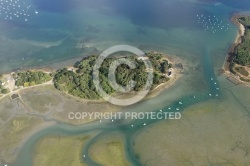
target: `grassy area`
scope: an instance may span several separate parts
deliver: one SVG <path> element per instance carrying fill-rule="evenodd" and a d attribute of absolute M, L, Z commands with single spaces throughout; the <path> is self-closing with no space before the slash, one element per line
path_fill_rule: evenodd
<path fill-rule="evenodd" d="M 85 142 L 91 137 L 87 136 L 76 136 L 64 137 L 57 136 L 53 137 L 47 137 L 42 140 L 37 146 L 36 149 L 37 153 L 34 159 L 34 166 L 85 166 L 85 164 L 81 162 L 80 158 L 81 152 Z"/>
<path fill-rule="evenodd" d="M 11 99 L 6 97 L 6 98 L 0 100 L 0 117 L 1 121 L 6 122 L 10 117 L 14 115 L 13 112 L 14 108 L 15 110 L 16 105 Z"/>
<path fill-rule="evenodd" d="M 242 74 L 242 75 L 247 77 L 249 74 L 245 69 L 244 67 L 235 67 L 235 69 L 238 73 Z"/>
<path fill-rule="evenodd" d="M 99 163 L 104 166 L 128 166 L 130 165 L 128 161 L 126 160 L 124 142 L 122 138 L 122 137 L 117 134 L 111 134 L 111 135 L 103 137 L 95 143 L 94 143 L 90 149 L 90 155 L 92 159 L 98 163 Z"/>
<path fill-rule="evenodd" d="M 60 105 L 62 101 L 60 96 L 61 94 L 52 86 L 54 85 L 45 85 L 47 86 L 38 87 L 30 89 L 23 90 L 20 94 L 22 97 L 23 102 L 34 112 L 43 113 L 41 114 L 46 113 L 50 111 L 56 110 Z"/>
<path fill-rule="evenodd" d="M 105 102 L 98 102 L 94 102 L 82 101 L 81 99 L 77 99 L 62 92 L 55 89 L 53 85 L 47 85 L 43 86 L 21 90 L 19 94 L 22 98 L 22 100 L 31 111 L 34 112 L 41 114 L 45 114 L 49 112 L 48 117 L 56 119 L 67 123 L 76 124 L 81 124 L 95 120 L 95 119 L 86 118 L 77 120 L 78 119 L 69 120 L 68 115 L 71 112 L 79 112 L 79 110 L 82 112 L 95 112 L 99 110 L 101 110 L 104 112 L 114 112 L 119 110 L 120 108 L 109 103 Z M 1 102 L 0 104 L 0 110 L 1 108 Z"/>
<path fill-rule="evenodd" d="M 0 130 L 0 157 L 5 159 L 4 160 L 8 162 L 12 162 L 15 158 L 17 154 L 18 150 L 27 135 L 28 136 L 32 131 L 33 133 L 33 129 L 37 127 L 43 123 L 42 119 L 26 116 L 18 116 L 20 117 L 15 117 L 13 118 L 4 125 Z"/>

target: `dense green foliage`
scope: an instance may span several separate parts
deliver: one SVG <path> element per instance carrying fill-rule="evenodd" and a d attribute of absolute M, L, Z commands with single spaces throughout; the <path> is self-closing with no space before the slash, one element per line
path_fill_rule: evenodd
<path fill-rule="evenodd" d="M 50 75 L 50 74 L 45 73 L 41 71 L 28 71 L 26 72 L 21 72 L 17 73 L 15 77 L 14 77 L 16 81 L 15 82 L 16 86 L 25 86 L 23 87 L 32 86 L 37 84 L 41 84 L 49 81 L 53 78 Z"/>
<path fill-rule="evenodd" d="M 83 98 L 88 99 L 99 99 L 100 97 L 96 91 L 92 78 L 93 67 L 98 56 L 89 56 L 81 61 L 75 66 L 77 71 L 70 71 L 64 68 L 65 69 L 58 70 L 54 77 L 54 84 L 57 89 L 67 92 L 72 95 Z M 136 67 L 135 69 L 130 69 L 128 65 L 123 64 L 117 67 L 115 74 L 116 82 L 120 85 L 124 87 L 128 85 L 131 80 L 137 81 L 133 90 L 135 91 L 139 91 L 144 88 L 147 78 L 147 70 L 142 60 L 138 60 L 136 56 L 129 56 L 128 59 L 135 63 Z M 154 74 L 153 87 L 154 87 L 161 83 L 167 82 L 168 78 L 162 75 L 168 71 L 170 65 L 167 60 L 162 60 L 162 55 L 158 53 L 148 53 L 147 55 L 153 66 L 154 70 Z M 115 92 L 109 83 L 108 78 L 109 70 L 111 63 L 118 59 L 114 58 L 108 58 L 104 60 L 99 71 L 100 73 L 99 77 L 101 85 L 103 89 L 106 93 L 111 94 Z"/>
<path fill-rule="evenodd" d="M 7 89 L 1 84 L 5 81 L 1 80 L 0 81 L 0 94 L 6 94 L 10 92 L 9 89 Z M 3 75 L 0 75 L 0 79 L 2 79 Z"/>
<path fill-rule="evenodd" d="M 235 55 L 234 62 L 235 62 L 241 65 L 249 65 L 250 63 L 250 16 L 247 16 L 239 18 L 239 22 L 244 25 L 245 29 L 245 34 L 242 38 L 242 43 L 241 43 L 236 47 L 235 51 Z"/>
<path fill-rule="evenodd" d="M 243 16 L 245 17 L 240 17 L 239 20 L 239 22 L 245 26 L 248 26 L 249 28 L 250 24 L 250 16 Z"/>
<path fill-rule="evenodd" d="M 6 94 L 9 93 L 9 90 L 7 89 L 2 89 L 1 92 L 2 94 Z"/>

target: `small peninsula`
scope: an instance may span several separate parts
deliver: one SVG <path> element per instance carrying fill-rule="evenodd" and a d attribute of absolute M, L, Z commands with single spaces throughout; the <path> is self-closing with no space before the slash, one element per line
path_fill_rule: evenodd
<path fill-rule="evenodd" d="M 236 84 L 242 83 L 246 84 L 250 84 L 250 74 L 249 76 L 250 70 L 250 16 L 246 15 L 243 15 L 237 14 L 232 17 L 232 22 L 239 27 L 239 31 L 236 39 L 234 43 L 231 47 L 229 51 L 229 56 L 227 60 L 228 62 L 225 67 L 227 71 L 234 75 L 233 77 L 229 77 L 229 80 Z"/>
<path fill-rule="evenodd" d="M 19 90 L 25 89 L 38 86 L 49 85 L 54 85 L 55 88 L 65 93 L 83 100 L 91 100 L 96 101 L 102 99 L 97 92 L 96 92 L 92 77 L 93 67 L 98 56 L 97 55 L 93 55 L 84 58 L 73 66 L 57 70 L 48 71 L 46 70 L 32 70 L 13 72 L 9 74 L 1 75 L 0 79 L 1 83 L 0 90 L 1 90 L 0 99 L 12 94 L 12 99 L 18 98 L 18 94 Z M 118 84 L 125 87 L 129 84 L 130 80 L 132 80 L 136 82 L 135 86 L 132 88 L 131 93 L 135 93 L 141 91 L 144 87 L 146 83 L 147 79 L 148 70 L 153 70 L 153 77 L 151 91 L 157 89 L 161 85 L 163 85 L 171 80 L 175 79 L 173 66 L 174 66 L 173 62 L 170 60 L 171 58 L 162 53 L 156 52 L 151 52 L 147 53 L 145 58 L 151 62 L 153 69 L 147 69 L 144 64 L 143 59 L 133 55 L 127 56 L 128 60 L 134 62 L 136 67 L 134 69 L 130 69 L 130 67 L 124 64 L 117 66 L 116 73 L 115 77 Z M 101 84 L 103 89 L 107 94 L 118 95 L 109 83 L 108 78 L 109 68 L 112 62 L 118 58 L 124 58 L 126 55 L 120 54 L 105 59 L 100 69 L 100 78 Z"/>

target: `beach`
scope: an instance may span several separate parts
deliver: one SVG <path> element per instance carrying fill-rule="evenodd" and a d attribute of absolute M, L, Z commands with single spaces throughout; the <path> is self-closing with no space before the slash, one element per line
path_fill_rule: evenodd
<path fill-rule="evenodd" d="M 188 69 L 182 69 L 172 68 L 172 75 L 168 77 L 170 80 L 164 83 L 162 83 L 158 85 L 153 89 L 150 91 L 147 97 L 148 98 L 152 98 L 157 96 L 161 94 L 162 92 L 163 91 L 172 87 L 176 82 L 177 81 L 183 76 L 182 72 Z M 179 64 L 184 64 L 185 62 L 180 58 L 176 56 L 169 55 L 165 55 L 164 58 L 166 58 L 172 65 Z"/>
<path fill-rule="evenodd" d="M 245 28 L 240 22 L 239 24 L 238 18 L 244 15 L 238 14 L 234 14 L 231 19 L 231 20 L 239 29 L 239 30 L 236 37 L 234 44 L 237 45 L 240 43 L 241 43 L 241 37 L 244 36 L 245 32 Z"/>
<path fill-rule="evenodd" d="M 239 73 L 237 73 L 237 76 L 230 71 L 230 65 L 232 62 L 235 55 L 234 54 L 235 49 L 242 41 L 242 37 L 244 37 L 245 33 L 245 29 L 244 25 L 241 24 L 238 20 L 240 17 L 247 16 L 239 13 L 235 13 L 231 18 L 231 22 L 235 25 L 236 25 L 238 29 L 235 40 L 234 41 L 230 47 L 228 51 L 228 55 L 226 57 L 222 67 L 223 73 L 231 80 L 230 78 L 234 79 L 237 83 L 237 85 L 239 84 L 243 84 L 247 86 L 249 86 L 250 84 L 248 82 L 244 81 L 241 80 L 241 76 L 243 76 Z M 240 66 L 238 65 L 236 64 L 236 66 Z"/>
<path fill-rule="evenodd" d="M 238 19 L 241 15 L 237 13 L 235 13 L 231 18 L 231 22 L 238 27 L 238 30 L 234 41 L 231 45 L 228 50 L 228 53 L 225 58 L 222 68 L 224 70 L 223 72 L 229 75 L 230 75 L 229 67 L 230 65 L 231 57 L 232 59 L 234 55 L 233 54 L 234 50 L 241 42 L 242 35 L 243 37 L 245 32 L 245 27 L 241 24 L 239 23 Z"/>

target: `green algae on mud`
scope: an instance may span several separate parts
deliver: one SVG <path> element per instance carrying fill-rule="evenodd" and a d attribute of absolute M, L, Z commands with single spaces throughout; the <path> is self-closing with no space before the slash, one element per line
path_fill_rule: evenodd
<path fill-rule="evenodd" d="M 220 76 L 218 81 L 223 82 L 223 96 L 216 100 L 209 100 L 187 107 L 183 112 L 183 118 L 179 121 L 162 121 L 142 130 L 136 134 L 134 141 L 135 143 L 133 148 L 135 152 L 139 157 L 140 163 L 145 163 L 150 166 L 156 163 L 160 166 L 163 165 L 206 165 L 210 164 L 241 165 L 250 165 L 250 155 L 246 152 L 250 150 L 250 133 L 247 127 L 250 125 L 249 106 L 246 99 L 249 98 L 250 90 L 243 86 L 236 86 L 229 82 L 224 76 Z M 237 98 L 241 98 L 243 100 L 237 100 Z M 151 153 L 152 149 L 155 153 Z M 155 142 L 152 144 L 152 139 Z"/>
<path fill-rule="evenodd" d="M 83 166 L 87 165 L 85 164 L 80 160 L 82 147 L 84 147 L 84 145 L 90 138 L 91 137 L 87 135 L 83 135 L 81 136 L 51 136 L 43 138 L 36 146 L 36 153 L 34 159 L 34 163 L 33 161 L 34 166 L 42 166 L 46 165 L 61 166 L 70 166 L 68 165 L 77 166 Z"/>
<path fill-rule="evenodd" d="M 118 166 L 116 165 L 123 166 L 128 166 L 130 165 L 129 162 L 126 157 L 124 141 L 125 141 L 122 134 L 114 132 L 115 133 L 109 133 L 109 135 L 103 135 L 93 142 L 89 148 L 89 157 L 94 161 L 104 166 Z"/>

